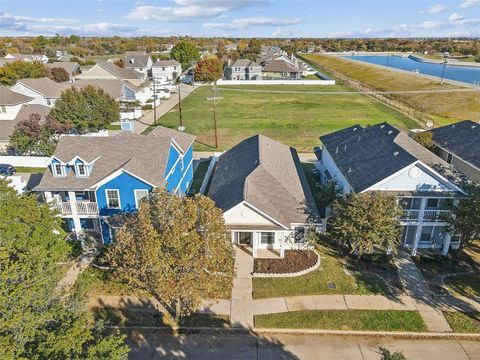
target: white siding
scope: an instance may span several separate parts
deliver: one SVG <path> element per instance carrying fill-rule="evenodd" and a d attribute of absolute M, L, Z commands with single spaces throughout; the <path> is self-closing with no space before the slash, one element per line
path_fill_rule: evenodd
<path fill-rule="evenodd" d="M 268 219 L 262 215 L 248 207 L 242 202 L 225 212 L 224 213 L 224 217 L 226 225 L 258 225 L 279 226 Z"/>
<path fill-rule="evenodd" d="M 342 189 L 343 193 L 349 193 L 353 191 L 352 187 L 350 185 L 346 179 L 343 174 L 337 166 L 325 146 L 322 150 L 322 157 L 321 155 L 322 160 L 319 166 L 319 170 L 324 174 L 325 170 L 328 170 L 330 174 L 335 180 L 337 182 L 337 186 Z"/>
<path fill-rule="evenodd" d="M 4 112 L 0 111 L 0 120 L 13 120 L 15 119 L 23 104 L 19 104 L 12 106 L 4 105 L 6 112 Z"/>
<path fill-rule="evenodd" d="M 28 96 L 32 98 L 34 98 L 28 103 L 31 104 L 39 104 L 44 106 L 53 107 L 55 99 L 50 99 L 50 104 L 47 104 L 47 99 L 41 94 L 27 87 L 20 83 L 16 83 L 11 89 L 12 91 Z"/>

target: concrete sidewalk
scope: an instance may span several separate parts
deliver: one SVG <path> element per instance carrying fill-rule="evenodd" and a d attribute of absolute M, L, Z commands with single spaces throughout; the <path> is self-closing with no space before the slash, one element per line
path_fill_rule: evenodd
<path fill-rule="evenodd" d="M 230 320 L 233 327 L 241 327 L 249 329 L 254 327 L 254 318 L 253 320 L 254 310 L 252 292 L 253 288 L 252 281 L 252 277 L 254 262 L 253 257 L 240 248 L 236 246 L 235 269 L 235 276 L 233 282 L 232 297 L 230 305 Z"/>
<path fill-rule="evenodd" d="M 58 283 L 56 289 L 57 292 L 62 293 L 68 294 L 68 293 L 75 283 L 78 277 L 90 264 L 93 260 L 96 254 L 93 252 L 88 252 L 90 253 L 83 254 L 67 271 L 65 275 Z"/>

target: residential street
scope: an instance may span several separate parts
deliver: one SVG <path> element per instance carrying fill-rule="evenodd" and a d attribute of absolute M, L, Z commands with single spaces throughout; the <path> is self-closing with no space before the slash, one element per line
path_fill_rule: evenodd
<path fill-rule="evenodd" d="M 219 334 L 196 334 L 175 336 L 156 332 L 158 333 L 135 335 L 136 341 L 128 340 L 132 348 L 129 359 L 184 359 L 207 360 L 225 359 L 232 360 L 248 360 L 252 359 L 271 360 L 289 359 L 316 360 L 379 360 L 378 347 L 383 345 L 392 351 L 402 351 L 411 360 L 480 360 L 480 342 L 471 341 L 443 340 L 415 340 L 405 339 L 353 337 L 324 335 L 297 335 L 281 334 L 265 336 L 257 336 L 250 334 L 231 333 Z"/>
<path fill-rule="evenodd" d="M 178 93 L 173 93 L 170 98 L 165 100 L 161 100 L 159 104 L 156 109 L 156 115 L 157 119 L 165 114 L 178 104 Z M 134 128 L 134 133 L 140 134 L 144 132 L 149 126 L 155 122 L 154 115 L 154 111 L 152 110 L 141 118 L 135 121 Z M 181 83 L 180 85 L 181 99 L 187 96 L 193 91 L 194 87 L 187 84 Z"/>

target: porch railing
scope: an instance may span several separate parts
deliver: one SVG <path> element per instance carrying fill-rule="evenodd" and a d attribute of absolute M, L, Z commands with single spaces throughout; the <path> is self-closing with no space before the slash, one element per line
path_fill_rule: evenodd
<path fill-rule="evenodd" d="M 425 210 L 424 213 L 423 220 L 427 222 L 435 222 L 444 221 L 444 218 L 451 212 L 448 210 Z"/>
<path fill-rule="evenodd" d="M 419 210 L 403 210 L 403 214 L 401 216 L 400 220 L 409 221 L 417 221 L 419 218 Z"/>
<path fill-rule="evenodd" d="M 76 206 L 77 214 L 82 215 L 93 215 L 98 214 L 98 208 L 97 203 L 88 201 L 77 201 Z M 62 215 L 72 215 L 72 206 L 70 202 L 56 202 L 54 206 Z"/>

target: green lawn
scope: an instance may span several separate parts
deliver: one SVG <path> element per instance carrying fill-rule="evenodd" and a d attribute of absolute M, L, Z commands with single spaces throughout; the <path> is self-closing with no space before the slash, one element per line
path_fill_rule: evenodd
<path fill-rule="evenodd" d="M 15 167 L 17 171 L 17 173 L 41 173 L 43 174 L 45 172 L 46 168 L 36 167 Z"/>
<path fill-rule="evenodd" d="M 443 312 L 450 326 L 454 332 L 471 333 L 480 333 L 480 313 L 473 313 L 449 312 Z"/>
<path fill-rule="evenodd" d="M 253 278 L 253 297 L 256 299 L 288 296 L 309 295 L 338 294 L 386 294 L 388 290 L 384 282 L 378 278 L 365 275 L 363 276 L 351 276 L 346 274 L 340 261 L 340 257 L 335 248 L 325 245 L 318 245 L 317 250 L 321 256 L 321 264 L 318 269 L 308 274 L 296 277 L 276 278 Z M 332 281 L 335 285 L 334 289 L 330 289 L 328 285 Z"/>
<path fill-rule="evenodd" d="M 294 86 L 290 85 L 280 86 L 258 86 L 229 86 L 219 87 L 219 96 L 224 98 L 217 104 L 217 116 L 219 143 L 219 149 L 227 149 L 249 136 L 260 133 L 297 148 L 300 151 L 311 151 L 313 147 L 319 145 L 318 136 L 356 124 L 368 125 L 386 121 L 403 129 L 418 127 L 412 120 L 384 105 L 363 95 L 357 94 L 309 94 L 305 92 L 337 92 L 351 89 L 341 85 L 329 86 Z M 201 86 L 182 101 L 183 122 L 187 132 L 197 136 L 196 150 L 213 150 L 214 139 L 212 103 L 206 99 L 212 95 L 211 86 Z M 158 124 L 173 128 L 179 125 L 179 114 L 177 106 L 158 120 Z M 264 91 L 295 91 L 299 93 L 244 92 L 233 89 Z"/>
<path fill-rule="evenodd" d="M 465 275 L 452 276 L 445 278 L 444 281 L 445 284 L 454 295 L 461 295 L 469 297 L 476 297 L 480 298 L 480 274 L 463 274 Z"/>
<path fill-rule="evenodd" d="M 207 171 L 209 165 L 211 160 L 209 159 L 205 159 L 207 160 L 201 160 L 197 166 L 193 175 L 193 180 L 190 188 L 189 191 L 190 194 L 196 194 L 199 192 Z"/>
<path fill-rule="evenodd" d="M 259 328 L 287 328 L 310 329 L 347 330 L 370 331 L 399 331 L 420 332 L 427 331 L 426 325 L 418 312 L 414 311 L 374 310 L 306 310 L 302 311 L 255 316 L 255 326 Z"/>

